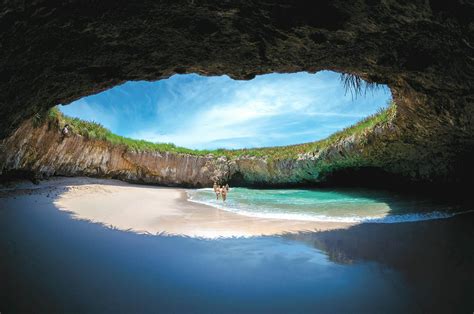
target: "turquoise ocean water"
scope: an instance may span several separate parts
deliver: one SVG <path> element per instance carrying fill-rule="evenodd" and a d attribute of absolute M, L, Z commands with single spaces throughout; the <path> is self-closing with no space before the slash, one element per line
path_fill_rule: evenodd
<path fill-rule="evenodd" d="M 325 189 L 320 190 L 312 189 L 270 189 L 266 190 L 241 188 L 232 188 L 225 203 L 221 200 L 217 200 L 214 191 L 209 188 L 200 189 L 187 191 L 189 200 L 195 202 L 212 206 L 238 214 L 256 217 L 299 220 L 345 222 L 393 223 L 448 218 L 458 213 L 453 206 L 438 204 L 430 200 L 413 196 L 409 197 L 383 191 L 344 189 L 331 190 Z"/>

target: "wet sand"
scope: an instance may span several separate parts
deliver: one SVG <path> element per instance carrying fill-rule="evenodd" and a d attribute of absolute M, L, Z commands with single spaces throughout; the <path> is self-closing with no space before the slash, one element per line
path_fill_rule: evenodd
<path fill-rule="evenodd" d="M 58 209 L 69 212 L 76 219 L 80 219 L 102 224 L 108 227 L 140 233 L 177 235 L 207 238 L 230 237 L 243 237 L 265 235 L 270 235 L 308 231 L 341 229 L 352 225 L 345 223 L 268 219 L 244 216 L 208 206 L 187 201 L 187 195 L 184 189 L 138 185 L 130 184 L 115 180 L 111 180 L 84 178 L 55 178 L 38 186 L 38 191 L 42 188 L 50 194 L 55 196 L 54 204 Z"/>

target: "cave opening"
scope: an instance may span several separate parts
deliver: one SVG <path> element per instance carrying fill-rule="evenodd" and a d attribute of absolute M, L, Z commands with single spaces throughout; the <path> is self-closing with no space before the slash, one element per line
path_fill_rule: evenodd
<path fill-rule="evenodd" d="M 322 71 L 315 73 L 302 72 L 283 74 L 275 73 L 257 76 L 249 81 L 234 80 L 227 76 L 202 76 L 195 74 L 178 74 L 166 79 L 153 82 L 143 81 L 130 81 L 100 93 L 82 98 L 59 108 L 63 115 L 100 124 L 115 134 L 138 141 L 142 140 L 155 143 L 165 143 L 194 150 L 245 149 L 294 145 L 322 140 L 337 132 L 371 118 L 384 112 L 392 101 L 390 89 L 385 85 L 370 84 L 354 75 L 342 74 L 330 71 Z M 79 126 L 76 119 L 69 123 L 85 132 L 86 122 Z M 90 124 L 90 136 L 95 137 L 94 124 Z"/>
<path fill-rule="evenodd" d="M 0 311 L 15 312 L 67 312 L 139 311 L 144 312 L 362 312 L 469 312 L 474 308 L 473 235 L 474 215 L 469 194 L 474 171 L 474 58 L 474 1 L 464 0 L 256 1 L 38 1 L 3 1 L 0 11 L 0 181 L 9 180 L 0 191 Z M 197 113 L 196 95 L 217 96 L 224 88 L 197 90 L 187 102 L 177 96 L 175 102 L 142 93 L 144 102 L 123 93 L 135 83 L 148 90 L 184 78 L 197 81 L 225 74 L 244 87 L 242 93 L 250 93 L 254 83 L 267 73 L 322 73 L 331 69 L 340 92 L 322 102 L 334 104 L 340 97 L 348 100 L 344 106 L 321 108 L 309 102 L 265 100 L 246 106 L 244 101 L 203 103 L 202 108 L 216 110 Z M 361 80 L 389 85 L 373 91 L 394 98 L 390 106 L 379 100 L 373 107 L 365 106 L 374 86 Z M 211 187 L 216 183 L 231 185 L 226 203 Z M 287 83 L 273 89 L 273 94 L 294 90 Z M 11 184 L 10 179 L 32 179 L 33 183 Z M 92 100 L 101 97 L 109 102 L 108 106 Z M 315 85 L 304 84 L 304 92 Z"/>

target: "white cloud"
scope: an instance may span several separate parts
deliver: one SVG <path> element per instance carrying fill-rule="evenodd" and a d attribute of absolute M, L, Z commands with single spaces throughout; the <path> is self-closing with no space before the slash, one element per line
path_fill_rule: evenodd
<path fill-rule="evenodd" d="M 376 111 L 380 106 L 385 105 L 389 93 L 385 90 L 365 99 L 352 100 L 351 95 L 345 95 L 337 74 L 329 72 L 321 72 L 315 75 L 305 73 L 261 76 L 251 81 L 233 81 L 227 77 L 202 78 L 196 75 L 175 76 L 168 80 L 153 83 L 141 82 L 120 86 L 117 94 L 110 93 L 107 99 L 109 106 L 101 109 L 100 104 L 77 101 L 75 113 L 95 119 L 113 130 L 116 126 L 121 135 L 157 142 L 170 142 L 180 146 L 195 148 L 211 148 L 224 147 L 233 148 L 255 146 L 273 146 L 319 139 L 338 129 L 345 127 Z M 112 116 L 122 116 L 119 124 Z M 144 84 L 152 84 L 139 90 L 134 90 Z"/>
<path fill-rule="evenodd" d="M 96 103 L 92 103 L 83 98 L 82 98 L 66 106 L 61 106 L 61 111 L 70 116 L 79 117 L 85 120 L 90 121 L 98 122 L 108 129 L 112 129 L 116 128 L 117 124 L 117 117 L 118 115 L 114 108 L 110 111 Z"/>

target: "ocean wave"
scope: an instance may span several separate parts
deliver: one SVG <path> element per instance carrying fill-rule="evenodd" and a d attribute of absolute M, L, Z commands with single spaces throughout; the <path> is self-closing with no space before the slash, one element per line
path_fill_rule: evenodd
<path fill-rule="evenodd" d="M 387 224 L 412 222 L 450 218 L 457 215 L 474 212 L 474 210 L 470 210 L 459 212 L 445 212 L 437 211 L 422 213 L 416 213 L 398 214 L 375 217 L 373 216 L 332 216 L 312 214 L 292 213 L 259 212 L 250 212 L 240 208 L 220 205 L 212 202 L 194 199 L 192 195 L 188 192 L 188 201 L 214 207 L 226 211 L 241 215 L 258 218 L 289 220 L 295 220 L 321 222 L 363 223 L 382 223 Z"/>

